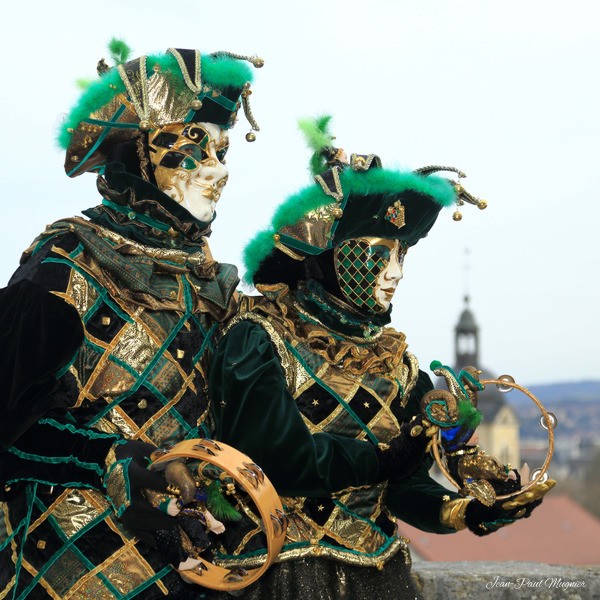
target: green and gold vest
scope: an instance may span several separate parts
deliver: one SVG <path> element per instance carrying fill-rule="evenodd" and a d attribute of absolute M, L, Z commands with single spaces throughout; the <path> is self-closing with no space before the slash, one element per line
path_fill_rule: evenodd
<path fill-rule="evenodd" d="M 312 434 L 322 432 L 384 444 L 399 433 L 403 408 L 418 378 L 418 363 L 406 349 L 405 336 L 391 328 L 385 328 L 370 340 L 339 335 L 326 327 L 313 315 L 308 312 L 289 294 L 287 286 L 264 286 L 259 288 L 266 297 L 243 297 L 239 312 L 227 325 L 225 334 L 242 321 L 250 321 L 261 326 L 267 333 L 278 354 L 287 385 L 306 426 Z M 387 560 L 401 550 L 409 563 L 410 557 L 405 540 L 396 535 L 396 520 L 385 507 L 386 482 L 342 490 L 325 497 L 281 497 L 289 522 L 285 544 L 279 557 L 280 562 L 307 556 L 329 557 L 346 563 L 381 568 Z M 259 549 L 262 535 L 259 521 L 250 506 L 244 506 L 245 512 L 256 525 L 250 527 L 237 547 L 222 548 L 219 560 L 224 565 L 254 566 L 263 560 Z"/>
<path fill-rule="evenodd" d="M 59 375 L 59 392 L 69 397 L 70 409 L 67 414 L 75 426 L 85 426 L 158 445 L 208 435 L 206 380 L 206 364 L 218 322 L 235 310 L 236 268 L 213 262 L 206 244 L 193 255 L 182 250 L 147 247 L 90 222 L 75 218 L 51 225 L 25 254 L 26 261 L 13 279 L 27 278 L 76 307 L 84 326 L 84 341 L 72 361 Z M 67 489 L 31 482 L 18 497 L 0 505 L 0 598 L 151 598 L 167 596 L 172 590 L 169 581 L 180 579 L 155 551 L 127 534 L 102 493 L 92 489 Z"/>

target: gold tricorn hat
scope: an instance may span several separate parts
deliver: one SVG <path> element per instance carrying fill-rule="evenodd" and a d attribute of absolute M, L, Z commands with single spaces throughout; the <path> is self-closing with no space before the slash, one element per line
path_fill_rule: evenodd
<path fill-rule="evenodd" d="M 203 55 L 197 50 L 169 48 L 165 54 L 144 56 L 109 68 L 102 58 L 98 64 L 99 79 L 90 83 L 59 129 L 58 142 L 66 150 L 65 169 L 68 176 L 73 177 L 88 171 L 102 172 L 110 148 L 115 144 L 135 139 L 143 132 L 172 123 L 195 122 L 209 122 L 228 129 L 235 124 L 238 109 L 242 103 L 252 130 L 246 137 L 249 142 L 255 139 L 253 131 L 260 130 L 252 116 L 248 102 L 252 73 L 247 61 L 260 68 L 263 64 L 262 58 L 246 57 L 225 52 Z"/>

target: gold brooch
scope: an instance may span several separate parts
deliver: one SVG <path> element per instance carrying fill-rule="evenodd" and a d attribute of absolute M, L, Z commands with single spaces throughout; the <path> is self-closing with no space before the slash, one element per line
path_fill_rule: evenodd
<path fill-rule="evenodd" d="M 389 221 L 399 229 L 405 225 L 405 211 L 404 207 L 399 201 L 395 201 L 393 205 L 389 206 L 385 215 L 384 219 Z"/>

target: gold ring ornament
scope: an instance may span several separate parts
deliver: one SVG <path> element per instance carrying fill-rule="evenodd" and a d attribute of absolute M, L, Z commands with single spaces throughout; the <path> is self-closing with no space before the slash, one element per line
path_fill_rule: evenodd
<path fill-rule="evenodd" d="M 226 568 L 214 564 L 199 556 L 200 564 L 192 570 L 178 571 L 186 581 L 215 590 L 234 592 L 242 589 L 259 579 L 276 559 L 283 545 L 288 522 L 278 495 L 275 489 L 260 467 L 253 462 L 248 456 L 226 444 L 206 439 L 191 439 L 179 443 L 168 450 L 160 450 L 152 454 L 150 469 L 161 470 L 166 469 L 171 462 L 184 460 L 199 461 L 198 474 L 203 479 L 202 470 L 209 464 L 223 471 L 220 479 L 231 479 L 251 498 L 259 512 L 262 522 L 262 527 L 267 540 L 267 553 L 265 561 L 260 567 L 254 569 Z"/>
<path fill-rule="evenodd" d="M 554 451 L 554 430 L 557 425 L 557 418 L 526 388 L 516 383 L 511 375 L 503 375 L 496 379 L 479 379 L 480 371 L 472 367 L 466 367 L 457 374 L 450 368 L 434 360 L 431 367 L 435 374 L 445 378 L 448 390 L 433 390 L 425 394 L 421 402 L 422 417 L 439 429 L 431 448 L 436 462 L 441 471 L 451 484 L 456 487 L 463 496 L 473 496 L 489 507 L 499 500 L 512 498 L 548 481 L 548 470 Z M 543 466 L 532 471 L 530 480 L 521 487 L 510 485 L 509 476 L 516 480 L 510 465 L 501 465 L 498 460 L 482 451 L 476 444 L 468 443 L 481 417 L 477 408 L 477 394 L 489 385 L 495 385 L 500 392 L 506 393 L 516 389 L 527 396 L 541 411 L 540 426 L 548 432 L 548 446 Z M 448 431 L 454 431 L 453 447 L 444 441 Z M 462 435 L 460 446 L 454 440 Z M 476 412 L 478 419 L 472 418 Z M 451 460 L 453 468 L 448 468 Z M 443 458 L 439 447 L 444 453 Z"/>

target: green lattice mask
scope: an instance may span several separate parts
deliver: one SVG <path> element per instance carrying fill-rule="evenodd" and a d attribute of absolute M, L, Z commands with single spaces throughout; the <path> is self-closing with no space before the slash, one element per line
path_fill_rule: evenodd
<path fill-rule="evenodd" d="M 402 276 L 402 268 L 404 256 L 406 252 L 406 245 L 397 240 L 365 237 L 345 241 L 336 248 L 334 256 L 336 274 L 338 283 L 345 297 L 351 304 L 359 309 L 377 313 L 383 312 L 388 309 L 396 287 Z"/>

